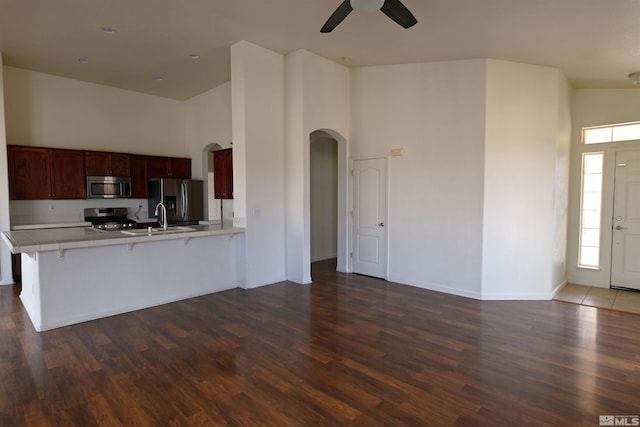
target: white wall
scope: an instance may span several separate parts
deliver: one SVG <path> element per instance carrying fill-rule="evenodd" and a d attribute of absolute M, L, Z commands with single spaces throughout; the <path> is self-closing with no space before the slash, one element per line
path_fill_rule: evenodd
<path fill-rule="evenodd" d="M 191 157 L 193 178 L 202 179 L 206 176 L 206 158 L 203 151 L 208 144 L 217 143 L 224 148 L 231 146 L 231 84 L 227 83 L 183 102 L 10 67 L 4 67 L 7 113 L 7 139 L 10 144 L 78 149 L 116 151 L 144 154 Z M 128 207 L 131 214 L 137 212 L 138 200 L 100 202 L 90 201 L 11 201 L 11 219 L 14 224 L 41 222 L 76 221 L 81 218 L 83 207 L 103 205 Z M 147 216 L 147 206 L 145 201 L 139 216 Z"/>
<path fill-rule="evenodd" d="M 286 120 L 285 124 L 286 140 L 285 158 L 286 162 L 287 256 L 287 271 L 288 279 L 300 283 L 310 283 L 311 242 L 310 221 L 310 134 L 317 130 L 323 130 L 338 141 L 338 210 L 341 214 L 337 218 L 338 236 L 338 271 L 347 271 L 348 236 L 347 197 L 349 114 L 349 70 L 341 65 L 304 50 L 299 50 L 288 55 L 285 59 Z"/>
<path fill-rule="evenodd" d="M 404 156 L 390 158 L 389 215 L 388 221 L 389 245 L 389 280 L 465 296 L 480 298 L 481 289 L 485 104 L 486 61 L 482 60 L 458 61 L 358 68 L 351 71 L 351 155 L 353 159 L 387 156 L 392 148 L 404 148 Z"/>
<path fill-rule="evenodd" d="M 610 286 L 612 226 L 615 164 L 615 152 L 619 150 L 640 150 L 639 141 L 618 142 L 611 144 L 602 144 L 582 145 L 581 140 L 581 129 L 585 127 L 636 121 L 640 120 L 640 89 L 575 89 L 573 93 L 571 106 L 573 127 L 571 142 L 571 170 L 570 203 L 567 260 L 567 276 L 570 283 L 608 288 Z M 581 175 L 581 158 L 583 153 L 592 151 L 604 153 L 604 164 L 602 211 L 600 269 L 585 269 L 577 267 L 579 236 L 579 219 Z"/>
<path fill-rule="evenodd" d="M 225 209 L 224 214 L 225 221 L 233 217 L 233 200 L 223 201 L 207 196 L 212 193 L 213 177 L 207 172 L 212 172 L 209 150 L 211 147 L 228 148 L 232 146 L 231 92 L 231 83 L 228 82 L 185 101 L 185 143 L 188 155 L 192 160 L 192 175 L 194 179 L 204 179 L 203 194 L 204 200 L 209 200 L 205 205 L 205 218 L 220 220 L 220 208 L 222 203 Z"/>
<path fill-rule="evenodd" d="M 7 139 L 9 144 L 110 151 L 171 156 L 186 156 L 185 143 L 184 102 L 114 88 L 6 66 L 4 66 Z"/>
<path fill-rule="evenodd" d="M 284 56 L 247 42 L 239 42 L 231 46 L 231 64 L 232 78 L 231 87 L 233 148 L 235 225 L 246 226 L 245 240 L 246 250 L 246 287 L 250 288 L 286 280 L 285 261 L 285 202 L 284 121 Z"/>
<path fill-rule="evenodd" d="M 204 146 L 215 143 L 225 147 L 233 140 L 234 156 L 234 225 L 246 227 L 246 287 L 255 287 L 287 279 L 307 284 L 310 280 L 310 219 L 309 136 L 314 130 L 327 130 L 338 142 L 338 269 L 347 270 L 348 236 L 348 153 L 352 159 L 387 156 L 392 148 L 404 148 L 404 156 L 390 158 L 389 280 L 476 298 L 548 294 L 562 276 L 562 239 L 565 161 L 563 135 L 566 124 L 566 82 L 555 70 L 489 60 L 472 60 L 349 69 L 304 50 L 284 56 L 242 41 L 232 46 L 232 81 L 185 102 L 176 101 L 5 67 L 9 143 L 193 157 L 194 176 L 202 177 L 205 169 Z M 531 281 L 514 288 L 507 283 L 532 269 L 520 260 L 506 272 L 498 270 L 504 251 L 502 244 L 513 244 L 513 238 L 504 234 L 521 221 L 512 218 L 500 225 L 501 208 L 517 214 L 528 211 L 513 187 L 503 184 L 503 177 L 513 181 L 511 164 L 504 164 L 504 153 L 511 160 L 540 159 L 541 164 L 527 168 L 536 177 L 533 199 L 547 207 L 537 223 L 549 234 L 535 239 L 536 245 L 525 253 L 539 264 L 546 284 Z M 516 88 L 516 76 L 534 78 L 532 89 L 523 89 L 522 80 Z M 534 185 L 530 174 L 518 182 L 526 186 Z M 516 237 L 530 237 L 527 231 L 516 230 Z M 596 114 L 586 107 L 583 119 Z M 510 258 L 524 254 L 520 247 Z"/>
<path fill-rule="evenodd" d="M 231 83 L 228 82 L 215 88 L 194 97 L 184 102 L 185 132 L 185 143 L 187 156 L 192 158 L 192 174 L 194 178 L 205 179 L 207 169 L 206 160 L 203 156 L 203 150 L 211 144 L 217 144 L 222 148 L 230 148 L 232 144 L 231 94 Z"/>
<path fill-rule="evenodd" d="M 492 60 L 469 60 L 448 62 L 360 68 L 352 71 L 351 154 L 354 159 L 387 156 L 392 148 L 404 148 L 404 156 L 390 157 L 389 186 L 389 280 L 481 299 L 549 299 L 564 281 L 567 205 L 569 118 L 569 87 L 563 75 L 556 69 Z"/>
<path fill-rule="evenodd" d="M 338 203 L 338 169 L 337 142 L 321 132 L 312 134 L 310 149 L 310 203 L 311 221 L 310 225 L 311 245 L 311 261 L 313 262 L 337 257 Z"/>
<path fill-rule="evenodd" d="M 566 109 L 568 105 L 568 87 L 557 69 L 492 60 L 487 61 L 487 94 L 484 193 L 482 299 L 551 299 L 553 291 L 564 283 L 564 275 L 558 270 L 564 270 L 564 250 L 558 247 L 564 241 L 566 212 L 567 162 L 566 149 L 569 137 Z"/>
<path fill-rule="evenodd" d="M 572 129 L 571 108 L 571 98 L 572 88 L 565 76 L 560 73 L 558 80 L 558 121 L 556 141 L 556 180 L 554 202 L 554 242 L 552 262 L 552 277 L 551 282 L 556 288 L 551 290 L 556 293 L 561 285 L 567 283 L 567 244 L 569 209 L 569 195 L 571 152 L 571 133 Z"/>
<path fill-rule="evenodd" d="M 4 79 L 4 67 L 2 67 L 2 52 L 0 52 L 0 231 L 6 231 L 10 229 L 10 212 L 9 197 L 8 174 L 6 140 L 5 112 Z M 4 243 L 0 243 L 0 285 L 13 284 L 13 278 L 11 262 L 11 253 Z"/>
<path fill-rule="evenodd" d="M 304 121 L 305 113 L 305 77 L 304 73 L 305 51 L 297 51 L 286 56 L 285 61 L 285 157 L 286 174 L 285 178 L 286 240 L 286 257 L 287 279 L 297 283 L 304 284 L 311 283 L 310 261 L 310 249 L 305 243 L 306 237 L 305 217 L 309 216 L 306 210 L 310 207 L 305 204 L 305 189 L 309 183 L 305 181 L 305 152 L 308 136 Z"/>

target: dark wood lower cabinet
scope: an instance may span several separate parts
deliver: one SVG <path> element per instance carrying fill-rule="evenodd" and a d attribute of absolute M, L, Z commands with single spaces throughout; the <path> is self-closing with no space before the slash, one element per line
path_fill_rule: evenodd
<path fill-rule="evenodd" d="M 13 279 L 16 283 L 21 282 L 21 254 L 12 254 L 12 261 Z"/>

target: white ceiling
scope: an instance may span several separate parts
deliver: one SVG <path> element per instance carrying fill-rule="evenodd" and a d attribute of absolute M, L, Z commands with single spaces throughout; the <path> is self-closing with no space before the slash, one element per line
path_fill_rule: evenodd
<path fill-rule="evenodd" d="M 632 88 L 626 75 L 640 69 L 640 0 L 402 0 L 418 19 L 418 24 L 406 31 L 379 11 L 371 13 L 353 12 L 332 33 L 322 34 L 318 31 L 342 0 L 0 0 L 0 48 L 6 65 L 182 100 L 189 98 L 230 80 L 230 45 L 243 39 L 284 54 L 300 49 L 305 49 L 348 66 L 392 64 L 479 58 L 491 58 L 556 67 L 563 70 L 574 86 L 580 88 Z M 109 36 L 101 31 L 102 26 L 113 27 L 118 33 Z M 201 54 L 200 60 L 188 59 L 191 52 Z M 79 57 L 88 60 L 88 64 L 78 63 Z"/>

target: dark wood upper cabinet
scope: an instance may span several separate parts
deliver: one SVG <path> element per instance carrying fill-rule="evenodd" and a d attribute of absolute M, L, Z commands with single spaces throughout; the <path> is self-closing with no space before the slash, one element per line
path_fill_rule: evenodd
<path fill-rule="evenodd" d="M 148 198 L 148 180 L 151 178 L 166 178 L 187 179 L 191 179 L 191 159 L 185 158 L 176 158 L 156 156 L 131 155 L 131 163 L 132 197 L 137 198 Z"/>
<path fill-rule="evenodd" d="M 223 150 L 218 150 L 213 152 L 214 185 L 214 197 L 217 199 L 233 199 L 233 164 L 232 149 L 225 149 Z"/>
<path fill-rule="evenodd" d="M 191 179 L 192 174 L 191 165 L 191 159 L 187 158 L 171 158 L 171 178 Z"/>
<path fill-rule="evenodd" d="M 133 198 L 148 198 L 148 178 L 168 178 L 191 179 L 191 159 L 104 152 L 7 145 L 10 198 L 15 200 L 70 199 L 86 199 L 86 176 L 116 176 L 131 177 Z"/>
<path fill-rule="evenodd" d="M 113 176 L 130 177 L 130 155 L 122 153 L 114 153 L 90 151 L 85 151 L 86 172 L 88 176 Z"/>
<path fill-rule="evenodd" d="M 54 198 L 59 199 L 86 199 L 85 160 L 85 159 L 82 151 L 74 150 L 53 149 L 50 153 L 52 182 L 52 186 Z"/>
<path fill-rule="evenodd" d="M 191 179 L 191 159 L 185 158 L 178 158 L 166 157 L 152 156 L 148 158 L 148 170 L 149 178 L 172 178 Z"/>
<path fill-rule="evenodd" d="M 76 150 L 54 149 L 37 147 L 7 146 L 9 174 L 10 198 L 15 200 L 70 199 L 82 199 L 86 198 L 84 158 L 84 152 Z"/>
<path fill-rule="evenodd" d="M 132 155 L 130 161 L 132 192 L 132 198 L 148 198 L 148 180 L 149 176 L 148 171 L 148 163 L 149 157 L 140 155 Z"/>
<path fill-rule="evenodd" d="M 7 146 L 10 193 L 10 199 L 48 199 L 52 198 L 50 165 L 49 156 L 49 150 L 44 148 L 11 146 Z"/>

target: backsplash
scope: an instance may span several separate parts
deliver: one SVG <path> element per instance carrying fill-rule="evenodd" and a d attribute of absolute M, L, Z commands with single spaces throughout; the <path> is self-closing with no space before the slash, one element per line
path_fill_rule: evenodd
<path fill-rule="evenodd" d="M 234 206 L 233 199 L 217 200 L 219 199 L 210 199 L 208 202 L 208 210 L 209 214 L 207 220 L 212 221 L 219 221 L 221 212 L 221 202 L 223 209 L 223 220 L 232 220 L 234 215 Z"/>
<path fill-rule="evenodd" d="M 144 218 L 148 217 L 147 204 L 147 199 L 85 199 L 83 200 L 14 200 L 10 201 L 10 220 L 12 226 L 18 225 L 33 224 L 67 222 L 75 222 L 84 220 L 84 209 L 92 207 L 127 207 L 129 218 L 135 218 L 136 214 L 140 218 Z"/>

